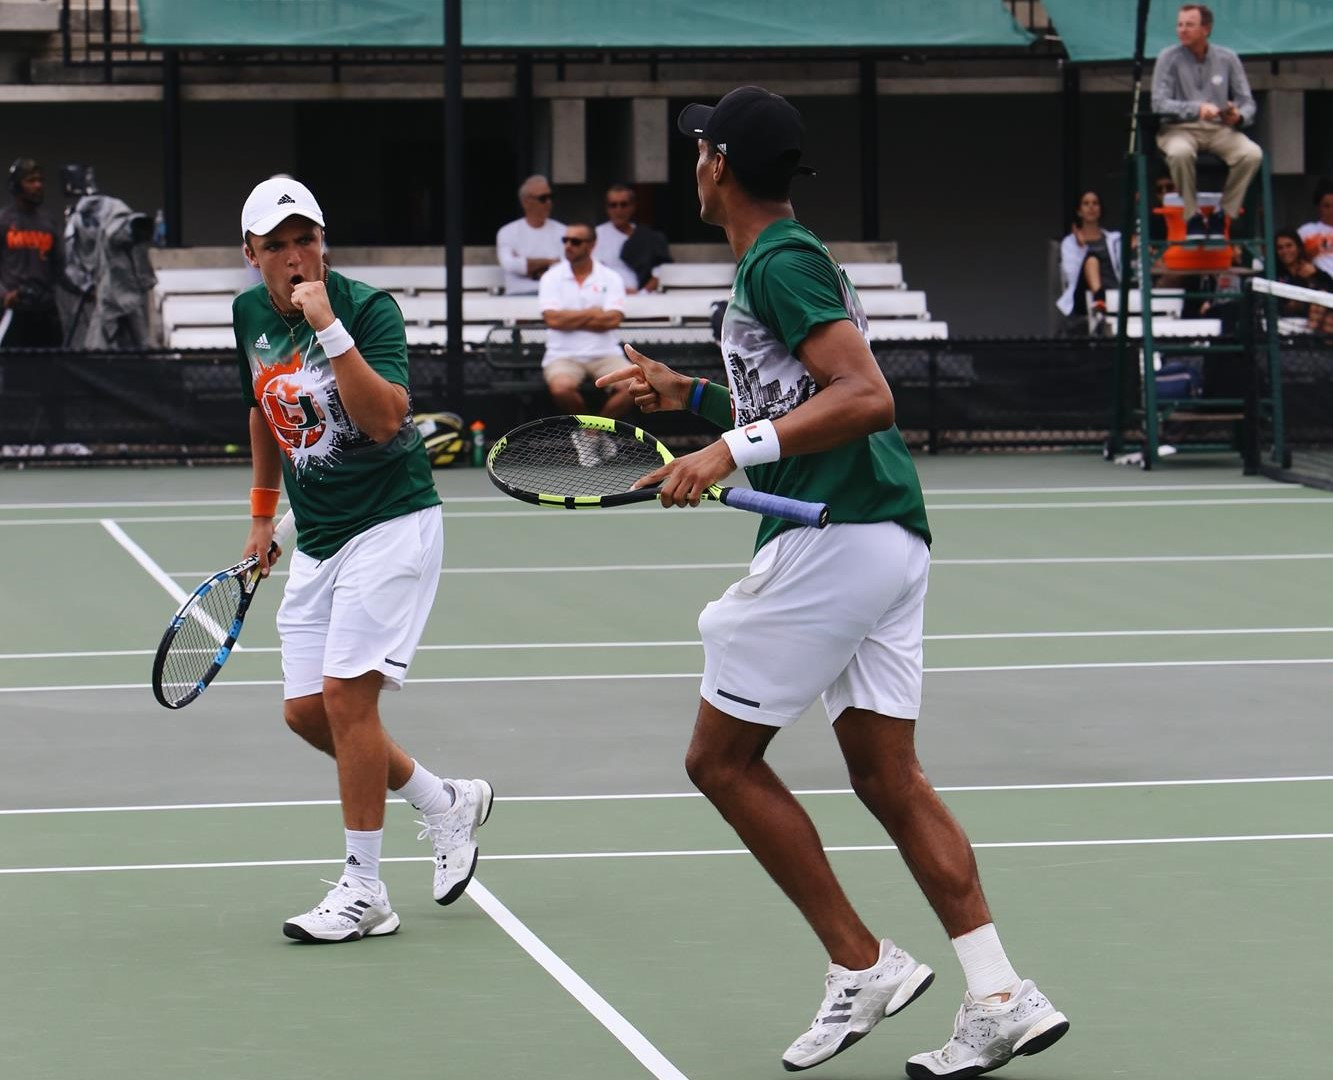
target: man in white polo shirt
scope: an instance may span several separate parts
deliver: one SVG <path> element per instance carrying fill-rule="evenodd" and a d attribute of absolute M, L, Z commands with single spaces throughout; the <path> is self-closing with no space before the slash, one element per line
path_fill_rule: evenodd
<path fill-rule="evenodd" d="M 617 330 L 622 320 L 626 293 L 621 276 L 592 257 L 596 241 L 593 226 L 580 222 L 566 226 L 563 237 L 564 259 L 550 267 L 540 279 L 539 303 L 542 316 L 549 330 L 543 362 L 543 374 L 557 410 L 567 414 L 585 413 L 588 407 L 580 389 L 583 382 L 617 370 L 624 365 Z M 626 384 L 617 384 L 602 406 L 601 415 L 618 418 L 628 412 L 632 402 Z"/>

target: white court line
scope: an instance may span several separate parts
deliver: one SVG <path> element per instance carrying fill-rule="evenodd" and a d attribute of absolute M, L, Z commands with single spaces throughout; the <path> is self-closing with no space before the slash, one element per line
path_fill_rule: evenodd
<path fill-rule="evenodd" d="M 988 842 L 971 843 L 973 850 L 983 850 L 1176 845 L 1323 840 L 1333 839 L 1333 833 L 1297 833 L 1170 837 L 1154 837 Z M 298 866 L 341 865 L 343 860 L 339 858 L 218 861 L 214 862 L 27 867 L 0 867 L 0 876 L 117 872 L 294 867 Z M 724 849 L 669 849 L 642 851 L 566 852 L 481 855 L 480 862 L 525 862 L 719 856 L 748 856 L 752 853 L 746 848 Z M 869 845 L 825 845 L 824 850 L 830 853 L 871 853 L 896 851 L 896 846 L 889 844 Z M 432 856 L 382 857 L 380 863 L 420 863 L 434 861 Z"/>
<path fill-rule="evenodd" d="M 1036 566 L 1078 564 L 1157 564 L 1236 562 L 1312 561 L 1333 559 L 1333 553 L 1288 553 L 1278 554 L 1190 555 L 1186 554 L 1123 556 L 933 558 L 932 568 L 943 566 Z M 733 570 L 748 568 L 749 562 L 593 564 L 553 566 L 443 567 L 441 575 L 453 575 L 640 572 L 673 572 L 722 569 Z M 170 577 L 191 580 L 206 577 L 212 571 L 168 570 Z M 272 577 L 287 576 L 288 570 L 273 570 Z"/>
<path fill-rule="evenodd" d="M 1057 494 L 1134 493 L 1157 491 L 1186 492 L 1284 490 L 1280 485 L 1258 482 L 1202 485 L 1171 484 L 1153 485 L 1102 485 L 1078 487 L 962 488 L 925 488 L 925 495 L 1034 495 Z M 153 508 L 212 506 L 232 506 L 243 512 L 244 501 L 232 498 L 204 500 L 34 502 L 24 503 L 0 503 L 0 511 L 30 510 Z M 511 501 L 509 497 L 501 495 L 476 496 L 442 495 L 446 505 L 457 503 L 503 503 Z"/>
<path fill-rule="evenodd" d="M 924 635 L 923 641 L 979 641 L 1002 640 L 1219 636 L 1247 636 L 1321 634 L 1333 634 L 1333 626 L 1323 627 L 1200 628 L 1076 631 L 1052 631 L 934 634 Z M 453 652 L 533 650 L 699 647 L 703 643 L 698 639 L 636 641 L 508 643 L 483 643 L 419 645 L 417 652 Z M 155 649 L 78 651 L 21 653 L 0 653 L 0 661 L 64 659 L 89 659 L 155 655 Z M 280 653 L 279 646 L 252 646 L 245 650 L 253 655 Z"/>
<path fill-rule="evenodd" d="M 1307 504 L 1326 508 L 1333 507 L 1333 498 L 1314 493 L 1306 496 L 1288 497 L 1216 499 L 1160 499 L 1035 502 L 968 503 L 927 503 L 927 511 L 1037 510 L 1076 511 L 1091 509 L 1154 508 Z M 465 511 L 445 514 L 446 521 L 467 518 L 522 518 L 529 521 L 567 521 L 601 519 L 602 515 L 596 511 L 580 512 L 558 512 L 557 508 L 534 508 L 509 511 Z M 119 517 L 127 523 L 178 523 L 226 521 L 240 525 L 246 519 L 239 514 L 225 515 L 150 516 Z M 0 526 L 62 526 L 99 523 L 101 518 L 60 518 L 0 519 Z M 611 512 L 617 517 L 665 513 L 662 507 L 620 507 Z M 686 514 L 677 513 L 665 520 L 687 520 Z M 721 511 L 722 507 L 700 506 L 707 512 Z"/>
<path fill-rule="evenodd" d="M 1333 775 L 1302 775 L 1296 776 L 1216 778 L 988 785 L 937 786 L 933 790 L 943 793 L 976 793 L 1113 789 L 1132 788 L 1277 784 L 1333 781 Z M 114 806 L 0 809 L 0 816 L 22 816 L 61 814 L 316 807 L 340 805 L 337 799 L 321 799 L 181 804 L 153 804 Z M 689 792 L 511 796 L 501 796 L 498 800 L 506 803 L 595 802 L 696 799 L 704 797 L 698 791 Z M 793 789 L 795 796 L 848 796 L 854 794 L 851 788 L 829 789 Z"/>
<path fill-rule="evenodd" d="M 1094 662 L 1083 663 L 926 667 L 924 674 L 950 674 L 1111 669 L 1322 665 L 1333 664 L 1333 657 L 1327 658 L 1307 658 Z M 661 673 L 430 677 L 409 679 L 412 685 L 495 683 L 564 682 L 689 679 L 697 680 L 703 676 L 700 672 Z M 0 687 L 0 694 L 90 691 L 148 690 L 148 683 L 57 685 Z M 266 687 L 283 685 L 281 680 L 230 680 L 213 686 L 238 687 Z"/>
<path fill-rule="evenodd" d="M 624 1046 L 658 1080 L 688 1080 L 685 1076 L 632 1025 L 563 960 L 557 955 L 474 877 L 466 893 L 484 912 Z"/>
<path fill-rule="evenodd" d="M 178 607 L 186 602 L 190 594 L 181 589 L 172 579 L 137 543 L 133 541 L 115 521 L 108 519 L 99 519 L 99 523 L 134 560 L 160 585 L 164 588 L 176 603 Z M 225 633 L 221 638 L 225 640 Z"/>

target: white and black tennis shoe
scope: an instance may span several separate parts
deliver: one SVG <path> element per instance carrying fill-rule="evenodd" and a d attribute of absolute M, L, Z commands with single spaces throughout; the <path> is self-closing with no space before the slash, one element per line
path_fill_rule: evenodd
<path fill-rule="evenodd" d="M 396 932 L 400 925 L 400 917 L 391 909 L 385 885 L 378 881 L 378 890 L 370 890 L 351 878 L 343 878 L 339 883 L 324 882 L 333 886 L 322 902 L 308 912 L 293 917 L 283 924 L 283 935 L 296 940 L 309 943 L 332 943 L 354 941 L 364 937 L 387 935 Z"/>
<path fill-rule="evenodd" d="M 935 976 L 931 968 L 914 960 L 908 953 L 886 940 L 881 942 L 880 958 L 875 965 L 866 970 L 853 970 L 831 963 L 827 974 L 825 997 L 809 1029 L 796 1040 L 783 1055 L 782 1064 L 787 1071 L 799 1071 L 818 1065 L 846 1049 L 865 1036 L 879 1021 L 904 1009 L 930 986 Z"/>
<path fill-rule="evenodd" d="M 434 849 L 435 861 L 433 897 L 441 905 L 451 905 L 464 893 L 474 874 L 479 856 L 476 834 L 478 828 L 488 820 L 493 800 L 493 788 L 487 781 L 479 779 L 447 780 L 457 794 L 450 809 L 438 814 L 428 814 L 416 823 L 423 827 L 417 839 L 429 839 Z"/>
<path fill-rule="evenodd" d="M 976 1001 L 968 992 L 957 1015 L 953 1035 L 941 1049 L 912 1056 L 905 1065 L 907 1075 L 915 1080 L 933 1080 L 940 1077 L 959 1078 L 979 1076 L 999 1068 L 1016 1057 L 1036 1054 L 1050 1047 L 1070 1030 L 1069 1020 L 1029 981 L 1024 981 L 1006 1002 Z"/>

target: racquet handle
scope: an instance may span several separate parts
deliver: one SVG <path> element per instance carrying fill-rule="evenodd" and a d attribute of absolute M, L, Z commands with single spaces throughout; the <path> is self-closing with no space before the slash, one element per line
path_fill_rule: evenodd
<path fill-rule="evenodd" d="M 827 504 L 806 502 L 744 488 L 723 487 L 720 494 L 720 501 L 726 505 L 792 521 L 802 525 L 822 529 L 828 524 L 829 512 Z"/>
<path fill-rule="evenodd" d="M 289 510 L 279 522 L 275 529 L 273 541 L 285 551 L 289 551 L 296 532 L 293 512 Z"/>

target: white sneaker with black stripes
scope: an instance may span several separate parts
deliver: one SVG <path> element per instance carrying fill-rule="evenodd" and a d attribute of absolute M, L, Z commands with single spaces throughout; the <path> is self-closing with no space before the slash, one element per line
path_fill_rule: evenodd
<path fill-rule="evenodd" d="M 479 855 L 475 832 L 488 819 L 493 800 L 493 788 L 487 781 L 479 779 L 455 779 L 447 781 L 457 794 L 453 805 L 443 813 L 427 815 L 416 823 L 423 827 L 417 839 L 430 839 L 435 853 L 433 894 L 437 904 L 450 905 L 462 895 L 474 875 Z"/>
<path fill-rule="evenodd" d="M 322 902 L 308 912 L 293 917 L 283 924 L 283 935 L 296 940 L 311 943 L 324 943 L 353 941 L 365 937 L 392 934 L 398 930 L 401 921 L 390 905 L 385 884 L 378 882 L 378 891 L 367 889 L 354 879 L 345 877 L 339 882 L 323 882 L 333 887 Z"/>
<path fill-rule="evenodd" d="M 783 1055 L 783 1067 L 789 1071 L 799 1071 L 820 1064 L 859 1041 L 881 1020 L 900 1011 L 922 994 L 933 981 L 934 973 L 928 966 L 918 963 L 903 950 L 884 939 L 878 962 L 867 970 L 851 970 L 831 963 L 827 974 L 825 998 L 809 1029 L 794 1042 Z"/>

